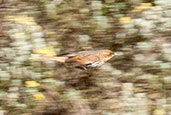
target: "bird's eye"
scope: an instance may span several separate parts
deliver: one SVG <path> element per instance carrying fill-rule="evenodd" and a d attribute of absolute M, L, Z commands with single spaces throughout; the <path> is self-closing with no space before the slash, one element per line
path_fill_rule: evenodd
<path fill-rule="evenodd" d="M 114 53 L 110 54 L 112 53 L 108 54 L 108 56 L 110 56 L 114 55 Z"/>
<path fill-rule="evenodd" d="M 114 52 L 109 52 L 108 56 L 109 55 L 114 55 Z"/>
<path fill-rule="evenodd" d="M 106 53 L 103 55 L 110 56 L 111 56 L 115 53 Z"/>

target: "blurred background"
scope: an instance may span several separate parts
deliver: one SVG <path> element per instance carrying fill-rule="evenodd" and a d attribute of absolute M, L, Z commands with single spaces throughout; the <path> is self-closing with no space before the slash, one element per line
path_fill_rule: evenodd
<path fill-rule="evenodd" d="M 171 24 L 171 0 L 0 0 L 0 115 L 91 115 L 171 115 Z M 31 56 L 32 53 L 51 56 L 55 56 L 79 51 L 90 50 L 96 50 L 99 49 L 109 49 L 120 54 L 114 57 L 101 67 L 82 70 L 68 67 L 67 65 L 48 60 L 42 61 Z"/>

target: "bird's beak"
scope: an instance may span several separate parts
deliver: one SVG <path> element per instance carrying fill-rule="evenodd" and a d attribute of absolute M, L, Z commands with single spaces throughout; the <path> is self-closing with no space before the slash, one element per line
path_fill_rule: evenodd
<path fill-rule="evenodd" d="M 116 52 L 111 56 L 115 56 L 120 54 Z"/>

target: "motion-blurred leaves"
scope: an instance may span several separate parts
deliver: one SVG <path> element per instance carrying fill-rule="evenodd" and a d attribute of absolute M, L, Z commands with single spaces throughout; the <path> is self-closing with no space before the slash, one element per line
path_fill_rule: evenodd
<path fill-rule="evenodd" d="M 40 49 L 34 49 L 33 52 L 36 53 L 45 55 L 50 56 L 55 56 L 56 54 L 54 51 L 52 46 L 48 46 Z"/>
<path fill-rule="evenodd" d="M 122 24 L 126 24 L 132 22 L 132 19 L 129 17 L 121 17 L 119 20 L 120 23 Z"/>
<path fill-rule="evenodd" d="M 44 100 L 45 98 L 45 96 L 41 93 L 36 93 L 38 94 L 34 94 L 33 97 L 37 100 Z"/>
<path fill-rule="evenodd" d="M 13 16 L 12 15 L 8 16 L 5 16 L 4 20 L 5 19 L 8 21 L 12 21 L 19 24 L 31 25 L 35 24 L 35 21 L 33 17 L 29 17 L 24 15 L 17 16 Z"/>
<path fill-rule="evenodd" d="M 37 87 L 41 85 L 35 81 L 26 81 L 25 83 L 26 87 Z"/>

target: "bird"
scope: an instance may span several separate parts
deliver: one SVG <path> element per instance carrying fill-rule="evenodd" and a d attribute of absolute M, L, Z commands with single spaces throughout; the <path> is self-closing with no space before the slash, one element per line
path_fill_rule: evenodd
<path fill-rule="evenodd" d="M 84 69 L 87 68 L 94 67 L 98 67 L 102 65 L 114 56 L 119 54 L 110 50 L 89 50 L 87 51 L 81 51 L 62 56 L 47 56 L 43 55 L 39 56 L 40 59 L 45 60 L 50 60 L 58 62 L 65 63 L 69 65 L 74 65 L 74 67 L 80 67 Z"/>

